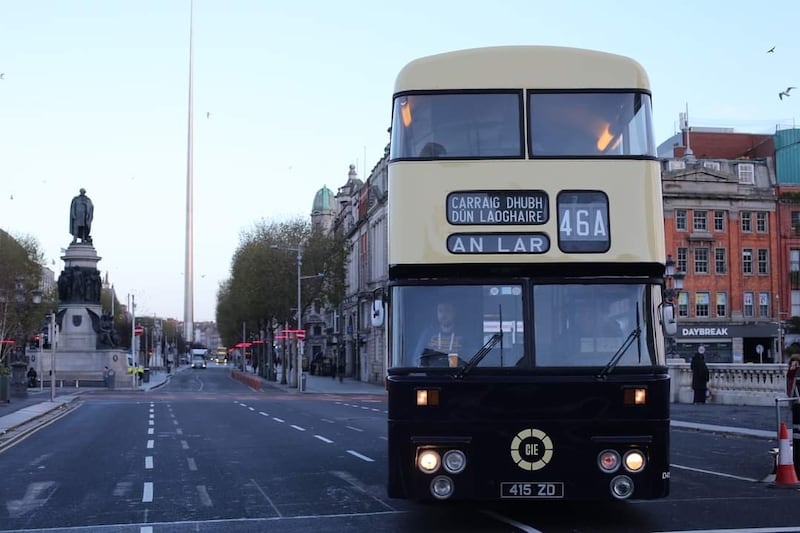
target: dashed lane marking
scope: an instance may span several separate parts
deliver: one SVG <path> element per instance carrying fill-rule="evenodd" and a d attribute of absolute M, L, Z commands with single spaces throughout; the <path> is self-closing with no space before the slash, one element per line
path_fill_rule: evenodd
<path fill-rule="evenodd" d="M 374 459 L 371 458 L 361 454 L 353 450 L 347 450 L 347 454 L 348 453 L 364 461 L 369 462 L 374 462 Z"/>
<path fill-rule="evenodd" d="M 330 444 L 334 442 L 334 441 L 331 440 L 324 437 L 320 435 L 314 435 L 314 437 L 326 443 Z"/>
<path fill-rule="evenodd" d="M 143 487 L 143 491 L 142 502 L 144 503 L 153 502 L 154 487 L 152 482 L 145 482 Z"/>

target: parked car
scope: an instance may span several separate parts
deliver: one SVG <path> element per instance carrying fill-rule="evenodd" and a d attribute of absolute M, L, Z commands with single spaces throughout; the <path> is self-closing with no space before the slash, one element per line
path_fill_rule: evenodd
<path fill-rule="evenodd" d="M 201 369 L 206 369 L 206 362 L 204 358 L 200 356 L 194 356 L 192 359 L 191 367 L 194 369 L 203 368 Z"/>

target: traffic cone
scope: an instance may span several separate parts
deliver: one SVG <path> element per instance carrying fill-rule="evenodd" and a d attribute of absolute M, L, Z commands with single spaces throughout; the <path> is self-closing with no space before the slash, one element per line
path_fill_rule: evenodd
<path fill-rule="evenodd" d="M 793 456 L 791 446 L 791 442 L 785 422 L 780 423 L 778 464 L 776 473 L 775 486 L 781 487 L 794 488 L 800 486 L 794 467 L 793 460 Z"/>

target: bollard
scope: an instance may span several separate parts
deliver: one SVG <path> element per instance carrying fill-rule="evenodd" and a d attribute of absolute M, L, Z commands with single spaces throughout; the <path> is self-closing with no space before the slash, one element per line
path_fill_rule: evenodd
<path fill-rule="evenodd" d="M 792 428 L 793 458 L 796 472 L 800 475 L 800 470 L 798 470 L 798 460 L 800 460 L 800 402 L 796 397 L 792 403 L 791 411 L 792 415 Z"/>

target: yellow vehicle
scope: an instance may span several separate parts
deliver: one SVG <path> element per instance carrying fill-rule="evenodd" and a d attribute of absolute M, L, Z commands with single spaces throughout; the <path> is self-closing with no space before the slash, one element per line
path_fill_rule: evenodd
<path fill-rule="evenodd" d="M 664 334 L 675 333 L 674 307 L 664 300 L 665 251 L 660 172 L 652 130 L 651 97 L 647 74 L 637 62 L 623 56 L 570 48 L 518 46 L 465 50 L 416 59 L 399 72 L 395 85 L 388 171 L 388 375 L 388 496 L 430 500 L 583 499 L 650 499 L 667 497 L 669 490 L 669 376 L 665 361 Z M 372 315 L 382 321 L 383 297 L 377 292 Z"/>
<path fill-rule="evenodd" d="M 212 360 L 213 360 L 219 364 L 223 364 L 227 363 L 228 357 L 228 351 L 226 347 L 218 347 L 213 349 L 211 356 Z"/>

